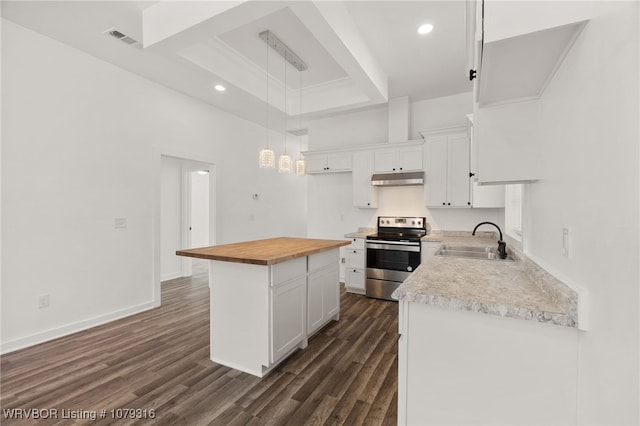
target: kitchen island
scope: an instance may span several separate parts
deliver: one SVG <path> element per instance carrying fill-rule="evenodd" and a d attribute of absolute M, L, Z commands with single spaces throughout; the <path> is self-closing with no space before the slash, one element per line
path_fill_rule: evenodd
<path fill-rule="evenodd" d="M 579 328 L 583 328 L 584 318 L 578 315 L 578 294 L 529 259 L 521 251 L 507 247 L 513 261 L 437 256 L 435 251 L 426 256 L 419 267 L 393 294 L 399 301 L 399 358 L 398 425 L 489 424 L 577 424 L 576 390 Z M 422 241 L 432 243 L 484 247 L 497 247 L 497 237 L 474 237 L 468 232 L 433 232 Z"/>
<path fill-rule="evenodd" d="M 328 322 L 339 319 L 340 302 L 339 293 L 339 247 L 349 245 L 350 241 L 282 237 L 177 251 L 177 255 L 209 260 L 210 306 L 210 358 L 214 362 L 261 377 L 266 374 L 298 348 L 305 348 L 309 337 Z"/>

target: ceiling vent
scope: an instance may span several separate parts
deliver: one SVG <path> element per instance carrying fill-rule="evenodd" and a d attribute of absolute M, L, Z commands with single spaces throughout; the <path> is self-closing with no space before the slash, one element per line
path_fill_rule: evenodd
<path fill-rule="evenodd" d="M 302 129 L 297 129 L 289 130 L 288 133 L 294 136 L 304 136 L 308 135 L 308 129 L 306 128 L 300 128 Z"/>
<path fill-rule="evenodd" d="M 137 41 L 131 37 L 126 35 L 127 34 L 122 33 L 114 28 L 108 29 L 110 30 L 105 31 L 105 33 L 129 45 L 132 45 L 138 42 Z"/>

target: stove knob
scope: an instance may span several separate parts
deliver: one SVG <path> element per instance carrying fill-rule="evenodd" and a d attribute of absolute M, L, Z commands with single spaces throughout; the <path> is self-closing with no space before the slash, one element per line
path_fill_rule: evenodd
<path fill-rule="evenodd" d="M 412 272 L 413 268 L 411 266 L 407 266 L 407 270 L 408 272 Z"/>

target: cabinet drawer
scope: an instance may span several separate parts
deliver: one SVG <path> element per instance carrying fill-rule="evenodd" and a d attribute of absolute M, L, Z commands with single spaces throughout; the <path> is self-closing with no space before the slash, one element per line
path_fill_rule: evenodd
<path fill-rule="evenodd" d="M 355 288 L 362 290 L 366 289 L 365 288 L 365 273 L 364 269 L 349 268 L 346 270 L 347 278 L 347 283 L 348 287 Z"/>
<path fill-rule="evenodd" d="M 338 264 L 339 256 L 339 250 L 337 249 L 332 250 L 310 255 L 308 258 L 308 271 L 311 272 L 322 268 L 328 265 L 334 264 Z"/>
<path fill-rule="evenodd" d="M 271 285 L 276 286 L 299 276 L 305 275 L 307 270 L 307 259 L 305 256 L 280 263 L 272 265 L 272 270 Z"/>
<path fill-rule="evenodd" d="M 365 246 L 365 240 L 362 238 L 353 238 L 350 246 L 346 247 L 347 250 L 364 250 Z"/>
<path fill-rule="evenodd" d="M 358 268 L 363 269 L 365 266 L 365 259 L 364 250 L 358 250 L 348 249 L 346 254 L 347 268 Z"/>

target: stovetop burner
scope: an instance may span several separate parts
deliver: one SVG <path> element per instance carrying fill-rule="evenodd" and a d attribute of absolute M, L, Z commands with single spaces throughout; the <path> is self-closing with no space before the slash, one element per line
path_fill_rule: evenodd
<path fill-rule="evenodd" d="M 368 240 L 410 241 L 419 241 L 426 233 L 426 219 L 423 217 L 381 217 L 378 217 L 377 233 L 367 237 Z"/>

